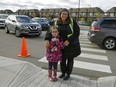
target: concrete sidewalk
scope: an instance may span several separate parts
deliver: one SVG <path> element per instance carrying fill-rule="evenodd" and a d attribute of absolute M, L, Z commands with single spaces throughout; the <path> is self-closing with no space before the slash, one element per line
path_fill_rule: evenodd
<path fill-rule="evenodd" d="M 103 77 L 102 77 L 97 80 L 89 80 L 89 78 L 84 77 L 76 75 L 71 75 L 71 78 L 67 81 L 63 81 L 62 79 L 58 79 L 58 81 L 56 82 L 51 82 L 48 80 L 47 71 L 48 70 L 42 69 L 32 64 L 31 63 L 18 60 L 13 59 L 0 56 L 0 87 L 116 87 L 116 78 L 115 76 Z"/>

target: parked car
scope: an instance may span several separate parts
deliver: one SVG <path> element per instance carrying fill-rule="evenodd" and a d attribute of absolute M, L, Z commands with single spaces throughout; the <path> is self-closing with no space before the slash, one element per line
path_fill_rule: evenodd
<path fill-rule="evenodd" d="M 88 39 L 93 43 L 95 43 L 106 49 L 111 50 L 116 48 L 116 18 L 102 18 L 93 22 L 91 27 L 88 32 Z"/>
<path fill-rule="evenodd" d="M 50 25 L 50 26 L 54 25 L 54 21 L 55 20 L 51 19 L 48 18 L 47 20 Z"/>
<path fill-rule="evenodd" d="M 88 24 L 84 21 L 78 21 L 78 24 L 81 25 L 85 25 Z"/>
<path fill-rule="evenodd" d="M 18 37 L 21 36 L 25 34 L 26 35 L 33 35 L 40 36 L 42 32 L 41 25 L 37 23 L 34 23 L 31 19 L 31 18 L 25 15 L 9 15 L 6 20 L 5 23 L 5 32 L 8 33 L 12 32 L 16 34 L 15 35 Z"/>
<path fill-rule="evenodd" d="M 36 17 L 31 19 L 34 20 L 32 21 L 39 23 L 41 26 L 43 31 L 44 30 L 48 30 L 50 26 L 50 25 L 47 20 L 46 18 L 40 18 Z"/>
<path fill-rule="evenodd" d="M 5 25 L 5 21 L 8 16 L 8 14 L 0 14 L 0 27 L 4 27 Z"/>

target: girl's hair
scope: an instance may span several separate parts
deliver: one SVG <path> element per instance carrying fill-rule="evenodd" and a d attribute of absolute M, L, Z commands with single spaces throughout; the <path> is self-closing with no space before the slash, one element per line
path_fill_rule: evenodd
<path fill-rule="evenodd" d="M 58 26 L 51 26 L 50 31 L 51 32 L 53 31 L 51 30 L 57 29 L 58 31 Z"/>

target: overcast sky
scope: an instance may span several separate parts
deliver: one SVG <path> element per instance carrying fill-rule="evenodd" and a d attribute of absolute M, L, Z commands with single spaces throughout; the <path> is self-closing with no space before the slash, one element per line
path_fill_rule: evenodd
<path fill-rule="evenodd" d="M 34 9 L 49 8 L 78 8 L 78 2 L 79 0 L 0 0 L 0 10 L 8 9 L 12 9 L 10 10 L 15 11 L 19 9 Z M 108 10 L 113 7 L 116 7 L 116 0 L 80 0 L 80 8 L 81 7 L 99 7 L 103 10 L 105 11 Z"/>

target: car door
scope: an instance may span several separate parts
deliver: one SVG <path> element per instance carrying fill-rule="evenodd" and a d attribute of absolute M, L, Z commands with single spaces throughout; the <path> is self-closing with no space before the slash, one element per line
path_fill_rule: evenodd
<path fill-rule="evenodd" d="M 10 18 L 9 27 L 12 32 L 15 32 L 15 30 L 17 22 L 15 16 L 11 16 Z"/>

